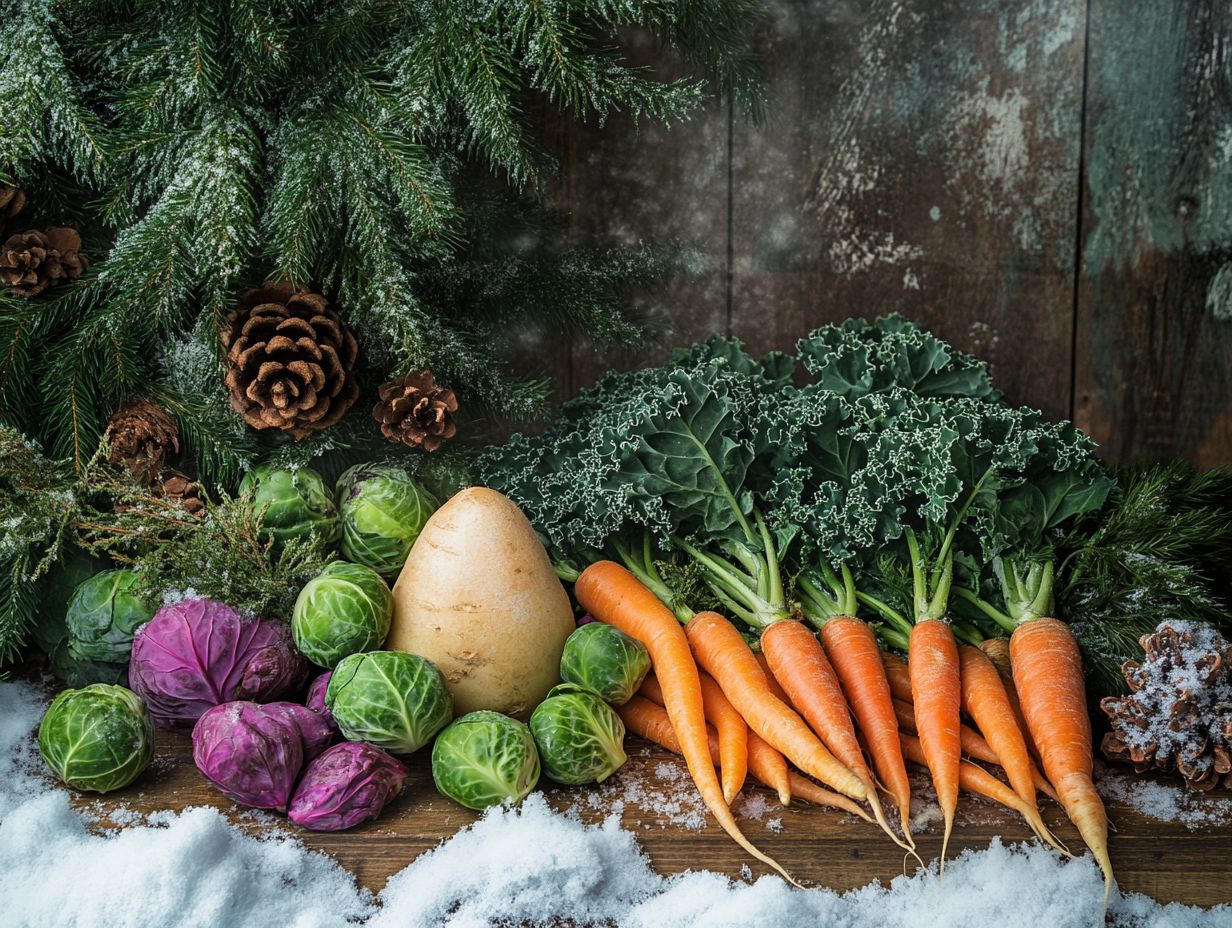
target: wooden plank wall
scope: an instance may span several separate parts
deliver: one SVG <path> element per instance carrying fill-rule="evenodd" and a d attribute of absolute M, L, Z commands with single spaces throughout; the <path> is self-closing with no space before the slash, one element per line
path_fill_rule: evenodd
<path fill-rule="evenodd" d="M 1232 462 L 1232 3 L 1220 0 L 772 0 L 759 41 L 770 85 L 771 111 L 767 124 L 753 127 L 725 100 L 671 133 L 615 120 L 602 127 L 553 126 L 548 138 L 563 167 L 554 197 L 571 214 L 578 239 L 595 242 L 682 239 L 697 242 L 711 258 L 710 269 L 654 295 L 659 334 L 645 351 L 599 354 L 585 344 L 570 344 L 543 360 L 564 396 L 591 382 L 600 370 L 658 360 L 671 347 L 721 330 L 742 337 L 755 349 L 784 348 L 819 323 L 898 310 L 988 361 L 1010 398 L 1077 421 L 1099 440 L 1110 459 L 1187 457 L 1204 466 Z"/>

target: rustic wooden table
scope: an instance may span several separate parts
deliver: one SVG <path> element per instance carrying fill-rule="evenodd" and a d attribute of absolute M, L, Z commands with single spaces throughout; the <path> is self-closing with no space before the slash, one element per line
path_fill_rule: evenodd
<path fill-rule="evenodd" d="M 668 874 L 701 867 L 739 878 L 746 864 L 756 876 L 768 871 L 742 853 L 713 822 L 695 831 L 681 821 L 691 816 L 701 821 L 701 807 L 679 759 L 630 735 L 628 765 L 598 791 L 548 787 L 549 802 L 557 809 L 574 809 L 587 821 L 600 821 L 613 810 L 615 800 L 623 801 L 623 825 L 634 831 L 659 872 Z M 878 879 L 886 882 L 903 872 L 902 854 L 876 828 L 836 812 L 799 804 L 783 810 L 767 790 L 745 786 L 746 802 L 736 808 L 747 834 L 802 881 L 846 891 Z M 1181 824 L 1154 821 L 1122 803 L 1109 803 L 1109 813 L 1118 830 L 1111 839 L 1111 852 L 1122 890 L 1144 893 L 1158 900 L 1208 906 L 1232 901 L 1228 875 L 1232 852 L 1232 826 L 1193 832 Z M 393 874 L 479 817 L 438 794 L 433 787 L 425 750 L 413 759 L 408 787 L 377 822 L 342 833 L 313 833 L 279 821 L 307 846 L 327 853 L 371 890 L 379 891 Z M 130 788 L 104 798 L 80 798 L 77 803 L 96 814 L 123 807 L 142 812 L 207 805 L 232 813 L 240 810 L 210 786 L 192 764 L 189 737 L 160 733 L 158 754 L 150 770 Z M 982 802 L 964 798 L 950 852 L 955 856 L 963 847 L 981 849 L 999 834 L 1008 842 L 1029 839 L 1027 828 L 1009 814 Z M 1076 832 L 1053 803 L 1043 808 L 1047 822 L 1072 849 L 1082 847 Z M 935 826 L 916 838 L 926 860 L 940 852 L 940 833 Z M 270 828 L 265 816 L 232 816 L 238 826 L 253 832 Z"/>

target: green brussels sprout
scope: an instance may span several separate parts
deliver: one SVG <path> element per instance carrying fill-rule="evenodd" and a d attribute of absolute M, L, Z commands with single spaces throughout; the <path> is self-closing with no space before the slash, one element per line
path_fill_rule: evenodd
<path fill-rule="evenodd" d="M 130 690 L 116 685 L 94 684 L 84 688 L 65 690 L 51 703 L 39 727 L 38 740 L 41 755 L 53 772 L 66 784 L 76 789 L 105 793 L 127 785 L 143 772 L 152 760 L 154 744 L 154 721 L 144 702 Z"/>
<path fill-rule="evenodd" d="M 480 710 L 462 716 L 453 722 L 438 735 L 432 750 L 432 773 L 438 791 L 464 806 L 479 811 L 504 802 L 519 802 L 534 789 L 540 775 L 540 760 L 534 740 L 527 725 L 508 716 L 489 710 Z"/>
<path fill-rule="evenodd" d="M 255 509 L 261 516 L 262 529 L 280 545 L 315 531 L 328 543 L 336 541 L 341 529 L 333 499 L 320 475 L 308 468 L 286 469 L 265 463 L 254 468 L 246 474 L 239 487 L 241 494 L 251 493 Z"/>
<path fill-rule="evenodd" d="M 598 695 L 611 705 L 624 705 L 637 691 L 652 665 L 648 651 L 641 642 L 612 626 L 593 621 L 576 629 L 566 641 L 561 660 L 561 678 L 564 682 L 578 685 Z"/>
<path fill-rule="evenodd" d="M 46 655 L 53 673 L 71 687 L 83 687 L 94 683 L 127 684 L 128 659 L 118 662 L 78 659 L 70 650 L 70 635 L 65 621 L 69 603 L 78 586 L 104 568 L 103 562 L 84 554 L 80 549 L 70 548 L 52 570 L 40 589 L 39 615 L 33 630 L 34 640 Z"/>
<path fill-rule="evenodd" d="M 597 695 L 574 684 L 560 684 L 552 689 L 545 700 L 534 710 L 529 723 L 546 775 L 557 782 L 569 785 L 581 785 L 605 780 L 624 764 L 627 758 L 623 745 L 625 727 L 619 716 Z"/>
<path fill-rule="evenodd" d="M 351 468 L 340 477 L 336 487 L 336 498 L 342 524 L 341 551 L 347 559 L 372 568 L 385 577 L 395 576 L 401 569 L 412 546 L 438 502 L 405 471 L 398 467 L 378 464 L 361 464 Z"/>
<path fill-rule="evenodd" d="M 396 754 L 411 754 L 432 739 L 452 719 L 453 703 L 443 675 L 435 664 L 419 656 L 399 651 L 372 651 L 346 656 L 335 667 L 326 691 L 325 702 L 341 732 L 348 740 L 368 742 Z"/>
<path fill-rule="evenodd" d="M 68 604 L 65 619 L 68 636 L 68 650 L 76 660 L 127 664 L 131 653 L 133 637 L 137 630 L 153 617 L 158 605 L 137 589 L 140 578 L 135 571 L 120 569 L 99 571 L 76 588 Z"/>
<path fill-rule="evenodd" d="M 320 666 L 331 668 L 346 656 L 380 647 L 388 633 L 392 617 L 393 601 L 389 587 L 376 571 L 368 567 L 343 561 L 334 561 L 303 587 L 294 605 L 291 624 L 295 645 L 304 656 Z"/>

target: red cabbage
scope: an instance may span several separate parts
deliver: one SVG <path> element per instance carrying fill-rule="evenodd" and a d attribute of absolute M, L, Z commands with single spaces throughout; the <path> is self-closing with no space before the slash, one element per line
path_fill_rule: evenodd
<path fill-rule="evenodd" d="M 296 651 L 289 628 L 284 623 L 244 616 L 222 602 L 206 599 L 191 599 L 162 607 L 134 638 L 129 674 L 132 689 L 145 700 L 159 727 L 190 727 L 208 708 L 235 700 L 272 701 L 301 686 L 308 672 L 308 662 Z"/>
<path fill-rule="evenodd" d="M 290 801 L 288 812 L 289 818 L 298 825 L 312 830 L 331 831 L 343 830 L 376 818 L 387 803 L 402 791 L 408 774 L 407 766 L 383 750 L 365 742 L 343 742 L 328 749 L 308 765 Z"/>

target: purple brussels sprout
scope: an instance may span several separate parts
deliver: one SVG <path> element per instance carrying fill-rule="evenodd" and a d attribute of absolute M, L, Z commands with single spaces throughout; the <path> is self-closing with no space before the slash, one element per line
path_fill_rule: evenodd
<path fill-rule="evenodd" d="M 132 689 L 144 699 L 160 728 L 190 727 L 209 707 L 236 700 L 266 702 L 277 699 L 300 686 L 308 673 L 308 663 L 295 649 L 290 629 L 283 623 L 245 616 L 221 602 L 206 599 L 190 599 L 162 607 L 134 638 L 129 672 Z"/>
<path fill-rule="evenodd" d="M 327 671 L 315 678 L 309 686 L 305 702 L 308 708 L 322 717 L 335 734 L 340 734 L 337 724 L 324 700 L 329 681 L 332 675 L 332 671 Z"/>
<path fill-rule="evenodd" d="M 287 703 L 260 704 L 248 701 L 233 701 L 210 708 L 198 720 L 192 735 L 194 760 L 198 768 L 213 785 L 230 798 L 244 805 L 256 808 L 285 810 L 304 763 L 324 750 L 332 736 L 322 719 L 305 707 Z"/>
<path fill-rule="evenodd" d="M 288 812 L 290 820 L 305 828 L 320 831 L 344 830 L 378 817 L 384 806 L 401 792 L 408 775 L 406 766 L 385 751 L 365 742 L 342 742 L 328 749 L 308 765 L 290 801 Z"/>

